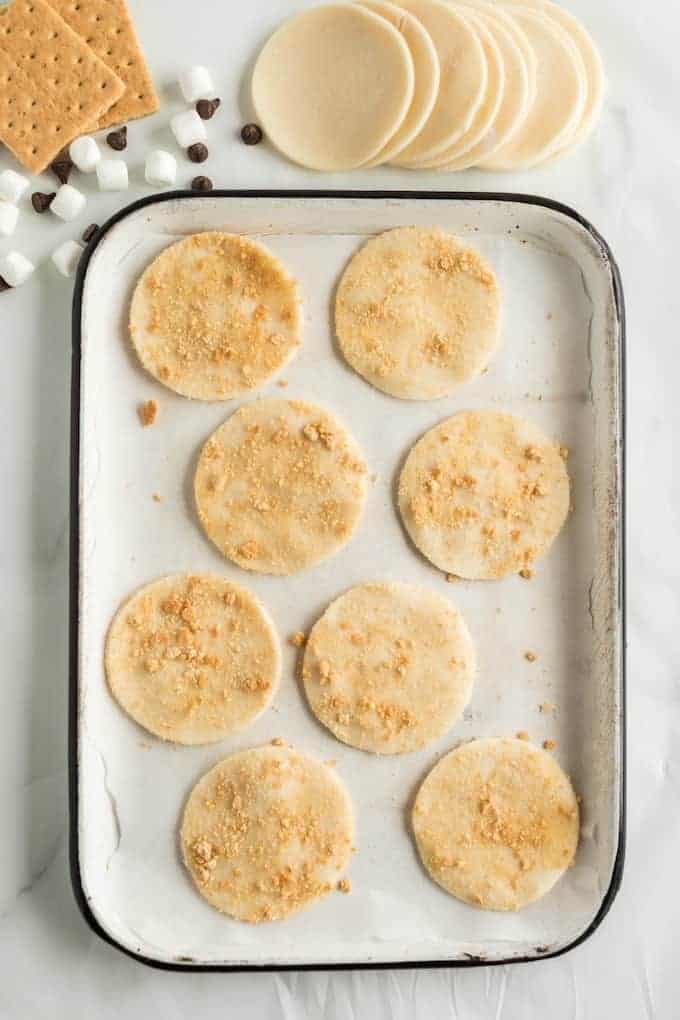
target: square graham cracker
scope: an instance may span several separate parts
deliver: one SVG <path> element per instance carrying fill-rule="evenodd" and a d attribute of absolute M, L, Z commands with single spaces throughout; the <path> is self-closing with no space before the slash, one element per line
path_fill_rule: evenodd
<path fill-rule="evenodd" d="M 77 136 L 87 131 L 124 92 L 124 83 L 84 42 L 44 0 L 12 0 L 9 5 L 0 7 L 0 140 L 30 172 L 39 173 Z"/>
<path fill-rule="evenodd" d="M 151 114 L 159 109 L 159 100 L 130 15 L 126 0 L 47 0 L 50 4 L 67 23 L 124 82 L 126 90 L 122 97 L 112 105 L 91 129 L 100 129 Z"/>

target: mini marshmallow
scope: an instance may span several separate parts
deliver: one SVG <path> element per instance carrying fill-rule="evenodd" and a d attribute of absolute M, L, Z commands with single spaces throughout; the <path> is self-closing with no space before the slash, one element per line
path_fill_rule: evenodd
<path fill-rule="evenodd" d="M 175 115 L 170 122 L 171 129 L 179 146 L 183 149 L 188 149 L 191 145 L 207 140 L 207 134 L 205 124 L 196 111 L 192 109 Z"/>
<path fill-rule="evenodd" d="M 0 198 L 12 204 L 17 204 L 23 196 L 29 187 L 30 183 L 29 179 L 22 175 L 10 169 L 8 169 L 0 173 Z"/>
<path fill-rule="evenodd" d="M 175 183 L 177 174 L 177 163 L 175 158 L 168 152 L 161 150 L 156 150 L 149 153 L 146 159 L 145 170 L 145 179 L 150 185 L 159 187 L 167 185 L 171 185 Z"/>
<path fill-rule="evenodd" d="M 76 218 L 83 209 L 86 203 L 86 198 L 78 189 L 68 184 L 64 184 L 57 190 L 56 195 L 50 206 L 50 210 L 61 219 L 65 221 L 70 221 Z"/>
<path fill-rule="evenodd" d="M 103 159 L 96 165 L 96 171 L 99 187 L 101 191 L 115 191 L 126 190 L 129 184 L 127 164 L 123 160 L 117 159 Z"/>
<path fill-rule="evenodd" d="M 101 159 L 101 152 L 97 143 L 91 136 L 83 136 L 74 140 L 69 147 L 69 154 L 72 161 L 79 170 L 84 173 L 92 173 Z"/>
<path fill-rule="evenodd" d="M 71 240 L 67 240 L 54 251 L 51 256 L 52 261 L 59 272 L 65 277 L 72 277 L 76 270 L 81 255 L 83 250 L 83 246 L 75 241 Z"/>
<path fill-rule="evenodd" d="M 0 199 L 0 236 L 5 237 L 9 237 L 14 233 L 19 215 L 18 207 Z"/>
<path fill-rule="evenodd" d="M 212 80 L 209 71 L 203 66 L 195 66 L 181 74 L 179 80 L 181 90 L 186 102 L 193 103 L 200 99 L 209 99 L 214 98 L 216 94 Z"/>
<path fill-rule="evenodd" d="M 0 275 L 10 287 L 17 287 L 24 283 L 34 271 L 35 267 L 27 258 L 17 251 L 12 251 L 0 257 Z"/>

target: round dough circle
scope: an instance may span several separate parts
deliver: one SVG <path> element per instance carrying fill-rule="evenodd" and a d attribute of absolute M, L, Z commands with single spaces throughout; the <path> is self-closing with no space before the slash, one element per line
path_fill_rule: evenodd
<path fill-rule="evenodd" d="M 382 754 L 404 753 L 419 749 L 444 734 L 461 715 L 471 695 L 475 669 L 475 654 L 472 640 L 461 614 L 445 598 L 415 585 L 392 583 L 367 583 L 349 590 L 330 605 L 311 631 L 304 655 L 303 680 L 310 706 L 315 715 L 340 741 L 366 751 Z"/>
<path fill-rule="evenodd" d="M 336 417 L 315 405 L 296 400 L 263 399 L 240 408 L 216 430 L 203 447 L 195 475 L 195 496 L 199 518 L 206 533 L 224 555 L 245 569 L 270 574 L 287 575 L 313 565 L 338 551 L 349 539 L 360 521 L 367 490 L 367 471 L 360 448 Z"/>
<path fill-rule="evenodd" d="M 579 837 L 579 809 L 570 780 L 550 754 L 523 740 L 491 737 L 464 744 L 442 758 L 422 783 L 413 806 L 412 822 L 416 843 L 423 865 L 435 882 L 454 896 L 470 904 L 490 910 L 517 910 L 547 894 L 574 859 Z"/>
<path fill-rule="evenodd" d="M 105 669 L 110 690 L 120 705 L 136 722 L 160 738 L 190 746 L 218 741 L 246 727 L 266 709 L 277 691 L 280 675 L 280 645 L 269 615 L 254 594 L 217 576 L 202 574 L 176 574 L 148 584 L 129 597 L 115 615 L 108 632 L 105 651 Z"/>
<path fill-rule="evenodd" d="M 439 60 L 430 36 L 417 18 L 387 0 L 361 0 L 361 4 L 388 21 L 401 32 L 408 46 L 414 66 L 414 91 L 410 107 L 401 124 L 390 140 L 377 155 L 364 164 L 362 168 L 370 168 L 389 161 L 403 150 L 421 130 L 430 115 L 438 94 L 440 75 Z"/>
<path fill-rule="evenodd" d="M 296 282 L 267 247 L 248 238 L 227 233 L 207 232 L 189 236 L 162 251 L 145 270 L 135 288 L 130 313 L 130 332 L 133 345 L 145 369 L 167 387 L 184 396 L 204 400 L 227 400 L 260 387 L 290 360 L 300 343 L 301 315 Z"/>
<path fill-rule="evenodd" d="M 298 164 L 318 170 L 333 171 L 351 170 L 376 156 L 400 126 L 411 104 L 414 88 L 414 68 L 409 48 L 399 31 L 387 21 L 360 5 L 333 4 L 304 11 L 281 26 L 270 38 L 259 55 L 252 77 L 252 100 L 266 135 L 279 150 Z"/>
<path fill-rule="evenodd" d="M 564 461 L 565 449 L 547 438 L 536 425 L 507 413 L 491 411 L 459 412 L 427 432 L 410 451 L 399 480 L 398 501 L 403 522 L 415 546 L 439 569 L 467 579 L 495 579 L 530 568 L 531 564 L 548 550 L 566 520 L 570 498 L 569 479 Z"/>
<path fill-rule="evenodd" d="M 454 143 L 468 131 L 485 94 L 487 85 L 487 65 L 480 39 L 472 26 L 456 10 L 440 0 L 403 0 L 399 5 L 418 19 L 430 35 L 439 59 L 440 71 L 439 91 L 432 111 L 424 126 L 409 145 L 392 161 L 395 165 L 406 166 L 433 157 Z"/>
<path fill-rule="evenodd" d="M 518 38 L 520 30 L 509 19 L 505 20 L 498 17 L 498 12 L 488 13 L 488 3 L 474 6 L 475 13 L 493 37 L 500 52 L 504 71 L 503 91 L 496 114 L 485 132 L 472 144 L 464 146 L 456 157 L 448 150 L 446 163 L 441 156 L 438 168 L 447 172 L 465 169 L 476 165 L 509 141 L 520 127 L 529 109 L 531 98 L 531 74 Z M 532 52 L 534 83 L 535 90 L 535 59 Z"/>
<path fill-rule="evenodd" d="M 529 168 L 546 159 L 561 148 L 571 137 L 583 114 L 586 96 L 586 76 L 582 58 L 577 48 L 566 31 L 556 22 L 539 10 L 513 5 L 508 12 L 525 32 L 535 53 L 537 61 L 537 84 L 535 98 L 522 125 L 509 142 L 483 161 L 479 166 L 494 170 L 521 169 Z"/>
<path fill-rule="evenodd" d="M 499 342 L 500 294 L 494 274 L 487 262 L 473 250 L 462 246 L 453 236 L 435 228 L 404 227 L 387 231 L 368 241 L 349 262 L 338 287 L 335 309 L 336 332 L 342 353 L 354 370 L 377 388 L 393 396 L 410 399 L 435 399 L 450 394 L 461 384 L 477 376 L 487 365 Z"/>
<path fill-rule="evenodd" d="M 349 861 L 354 834 L 353 812 L 349 795 L 332 769 L 287 747 L 265 746 L 232 754 L 209 771 L 195 786 L 185 806 L 180 837 L 183 859 L 200 895 L 218 910 L 236 919 L 252 923 L 287 918 L 334 889 Z"/>
<path fill-rule="evenodd" d="M 467 151 L 485 136 L 495 119 L 502 101 L 505 88 L 505 69 L 500 49 L 493 34 L 475 11 L 467 10 L 463 12 L 457 11 L 474 29 L 479 37 L 486 61 L 487 71 L 486 91 L 469 128 L 462 137 L 432 158 L 421 160 L 418 164 L 418 169 L 426 170 L 439 167 Z M 411 163 L 411 167 L 415 168 L 415 164 Z"/>

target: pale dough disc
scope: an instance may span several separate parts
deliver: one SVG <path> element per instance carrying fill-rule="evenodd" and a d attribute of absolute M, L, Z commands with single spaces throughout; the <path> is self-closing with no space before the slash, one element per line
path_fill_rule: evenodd
<path fill-rule="evenodd" d="M 159 381 L 182 396 L 204 400 L 227 400 L 258 388 L 290 360 L 300 344 L 301 318 L 297 284 L 276 257 L 264 245 L 244 237 L 220 232 L 204 232 L 190 236 L 166 248 L 146 269 L 135 288 L 130 313 L 130 334 L 135 349 L 144 367 Z"/>
<path fill-rule="evenodd" d="M 451 7 L 440 0 L 404 0 L 399 5 L 419 19 L 430 36 L 437 52 L 440 68 L 439 92 L 432 111 L 424 126 L 411 143 L 391 161 L 397 166 L 407 166 L 435 156 L 462 137 L 469 129 L 479 107 L 483 101 L 487 85 L 487 66 L 481 42 L 473 27 Z"/>
<path fill-rule="evenodd" d="M 332 769 L 285 746 L 265 746 L 236 753 L 223 760 L 200 779 L 188 798 L 182 821 L 180 839 L 184 862 L 199 892 L 214 908 L 234 918 L 251 923 L 281 919 L 295 913 L 334 890 L 350 859 L 354 834 L 353 810 L 349 795 Z"/>
<path fill-rule="evenodd" d="M 475 670 L 475 652 L 470 634 L 460 613 L 445 598 L 418 586 L 394 583 L 370 583 L 352 588 L 332 603 L 312 629 L 306 647 L 303 666 L 303 679 L 310 707 L 319 720 L 340 740 L 355 747 L 380 754 L 404 753 L 419 749 L 444 734 L 462 714 L 471 694 Z"/>
<path fill-rule="evenodd" d="M 530 50 L 532 65 L 528 64 L 521 43 L 521 30 L 509 19 L 500 19 L 496 11 L 489 15 L 489 5 L 481 3 L 473 9 L 493 36 L 500 51 L 504 70 L 504 86 L 500 104 L 495 117 L 484 134 L 473 144 L 465 148 L 458 156 L 440 164 L 438 168 L 447 171 L 458 171 L 475 165 L 484 158 L 489 156 L 509 141 L 520 127 L 528 111 L 535 83 L 535 58 Z M 528 42 L 525 36 L 525 46 L 529 49 Z"/>
<path fill-rule="evenodd" d="M 566 143 L 581 120 L 586 101 L 586 76 L 582 58 L 577 48 L 566 31 L 556 22 L 539 10 L 515 5 L 506 9 L 525 32 L 535 52 L 537 61 L 537 83 L 535 99 L 522 125 L 509 142 L 479 165 L 491 170 L 526 169 L 549 157 Z"/>
<path fill-rule="evenodd" d="M 277 575 L 291 574 L 316 563 L 338 551 L 348 541 L 360 521 L 367 490 L 367 471 L 360 448 L 340 422 L 330 413 L 314 405 L 296 400 L 262 399 L 239 409 L 208 439 L 201 453 L 194 482 L 198 516 L 206 533 L 224 555 L 245 569 Z"/>
<path fill-rule="evenodd" d="M 121 606 L 111 624 L 106 641 L 105 664 L 109 686 L 118 703 L 136 722 L 161 738 L 183 744 L 202 744 L 219 740 L 244 728 L 261 714 L 273 699 L 279 684 L 280 654 L 278 638 L 266 610 L 252 593 L 219 577 L 202 574 L 177 574 L 152 583 L 137 591 Z"/>
<path fill-rule="evenodd" d="M 580 21 L 563 8 L 549 0 L 504 0 L 511 5 L 517 3 L 541 10 L 560 25 L 567 32 L 579 51 L 584 64 L 587 83 L 587 91 L 583 114 L 571 137 L 565 144 L 552 158 L 564 155 L 583 142 L 593 129 L 598 121 L 602 108 L 604 96 L 605 78 L 601 56 L 591 36 Z"/>
<path fill-rule="evenodd" d="M 336 331 L 341 350 L 350 365 L 375 387 L 394 396 L 409 399 L 435 399 L 449 394 L 462 384 L 479 374 L 487 365 L 499 341 L 500 293 L 492 268 L 477 252 L 462 245 L 453 236 L 434 228 L 404 227 L 387 231 L 368 241 L 351 260 L 338 286 L 335 310 Z"/>
<path fill-rule="evenodd" d="M 252 99 L 258 117 L 270 141 L 294 162 L 317 170 L 338 171 L 354 169 L 377 155 L 400 126 L 411 104 L 414 90 L 414 69 L 410 51 L 402 35 L 392 24 L 358 4 L 332 4 L 305 11 L 285 23 L 271 36 L 259 55 L 252 78 Z"/>
<path fill-rule="evenodd" d="M 361 4 L 387 20 L 400 31 L 409 48 L 414 66 L 414 91 L 410 107 L 401 124 L 392 137 L 376 156 L 362 166 L 368 168 L 387 162 L 403 150 L 421 130 L 431 113 L 438 93 L 440 74 L 439 60 L 431 38 L 417 18 L 386 0 L 361 0 Z"/>
<path fill-rule="evenodd" d="M 564 457 L 567 451 L 546 437 L 534 424 L 501 411 L 462 412 L 432 428 L 416 443 L 409 454 L 399 479 L 398 500 L 402 520 L 415 546 L 439 569 L 467 579 L 496 579 L 514 572 L 531 571 L 531 564 L 548 550 L 565 522 L 569 508 L 570 488 Z"/>
<path fill-rule="evenodd" d="M 481 16 L 473 9 L 456 5 L 454 9 L 472 25 L 480 38 L 487 64 L 487 85 L 484 98 L 478 109 L 468 130 L 459 140 L 430 159 L 419 161 L 418 168 L 426 169 L 443 167 L 454 159 L 459 158 L 480 142 L 488 133 L 497 116 L 502 102 L 505 89 L 505 67 L 502 53 L 495 36 Z"/>
<path fill-rule="evenodd" d="M 551 755 L 524 740 L 491 737 L 464 744 L 442 758 L 425 779 L 417 794 L 411 818 L 419 855 L 430 876 L 449 893 L 467 903 L 490 910 L 517 910 L 547 894 L 574 860 L 579 838 L 579 807 L 569 779 Z"/>

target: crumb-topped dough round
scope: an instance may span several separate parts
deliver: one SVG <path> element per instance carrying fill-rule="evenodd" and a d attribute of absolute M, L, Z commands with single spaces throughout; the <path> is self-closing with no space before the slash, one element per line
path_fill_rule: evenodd
<path fill-rule="evenodd" d="M 296 282 L 280 262 L 265 246 L 244 236 L 207 231 L 186 238 L 163 250 L 144 271 L 134 291 L 130 315 L 130 334 L 135 349 L 144 367 L 159 381 L 182 396 L 204 400 L 226 400 L 258 388 L 290 360 L 300 344 L 301 324 L 300 304 Z"/>
<path fill-rule="evenodd" d="M 350 261 L 339 284 L 335 307 L 336 332 L 343 355 L 355 371 L 380 390 L 397 397 L 412 399 L 435 399 L 446 395 L 484 370 L 499 342 L 500 293 L 493 271 L 487 262 L 475 251 L 460 244 L 453 236 L 434 228 L 405 227 L 387 231 L 368 241 Z"/>
<path fill-rule="evenodd" d="M 496 579 L 517 571 L 529 577 L 532 563 L 547 551 L 566 521 L 570 499 L 570 485 L 565 463 L 566 449 L 546 437 L 536 425 L 505 412 L 477 411 L 460 413 L 432 428 L 416 443 L 409 454 L 399 479 L 398 502 L 403 522 L 416 547 L 439 569 L 467 579 Z"/>
<path fill-rule="evenodd" d="M 239 920 L 255 923 L 286 918 L 336 888 L 350 857 L 354 833 L 353 812 L 349 795 L 331 768 L 288 747 L 266 746 L 233 754 L 214 767 L 195 785 L 184 810 L 180 838 L 184 861 L 199 892 L 214 908 Z"/>
<path fill-rule="evenodd" d="M 252 79 L 252 101 L 268 138 L 283 153 L 298 164 L 318 170 L 332 171 L 349 170 L 359 166 L 378 154 L 400 126 L 411 105 L 414 88 L 414 68 L 410 51 L 401 33 L 386 20 L 359 5 L 343 3 L 323 6 L 303 11 L 282 25 L 268 40 L 257 59 Z"/>
<path fill-rule="evenodd" d="M 332 603 L 313 628 L 307 642 L 303 665 L 303 680 L 309 703 L 315 715 L 339 740 L 358 748 L 383 755 L 417 750 L 446 732 L 461 714 L 470 697 L 475 671 L 475 654 L 472 639 L 460 613 L 444 598 L 416 585 L 375 582 L 352 588 Z"/>
<path fill-rule="evenodd" d="M 304 569 L 333 554 L 348 541 L 359 522 L 367 490 L 367 472 L 360 448 L 334 415 L 314 405 L 298 400 L 262 399 L 239 409 L 207 441 L 201 453 L 195 477 L 195 495 L 199 518 L 206 533 L 224 555 L 245 569 L 266 573 L 284 575 Z"/>
<path fill-rule="evenodd" d="M 413 829 L 420 858 L 432 878 L 449 893 L 470 904 L 492 910 L 517 910 L 547 894 L 574 859 L 579 836 L 579 812 L 576 797 L 566 774 L 549 754 L 524 740 L 489 737 L 464 744 L 441 759 L 425 779 L 417 795 L 412 814 Z"/>
<path fill-rule="evenodd" d="M 266 610 L 252 593 L 217 576 L 202 574 L 176 574 L 146 585 L 130 597 L 119 609 L 108 631 L 105 652 L 105 667 L 109 686 L 118 703 L 137 723 L 163 739 L 189 745 L 215 742 L 245 727 L 266 709 L 278 689 L 280 670 L 280 650 L 278 638 Z"/>

